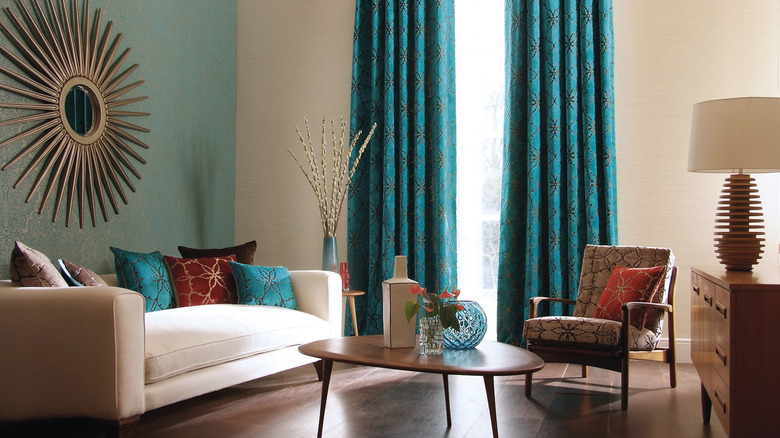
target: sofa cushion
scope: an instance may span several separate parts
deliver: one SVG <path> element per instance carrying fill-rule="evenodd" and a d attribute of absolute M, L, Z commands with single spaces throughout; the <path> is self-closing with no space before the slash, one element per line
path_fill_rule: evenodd
<path fill-rule="evenodd" d="M 101 286 L 106 284 L 99 275 L 84 267 L 60 258 L 58 262 L 62 274 L 67 283 L 72 286 Z"/>
<path fill-rule="evenodd" d="M 145 359 L 145 383 L 153 383 L 176 375 L 257 354 L 309 342 L 327 337 L 328 327 L 326 321 L 304 312 L 270 306 L 253 306 L 229 304 L 216 304 L 205 306 L 184 307 L 145 314 L 146 336 Z"/>
<path fill-rule="evenodd" d="M 195 259 L 179 258 L 167 256 L 163 257 L 170 273 L 178 307 L 182 307 L 209 304 L 218 304 L 222 303 L 237 304 L 236 287 L 229 261 L 235 261 L 235 256 L 231 255 L 227 257 L 211 257 Z"/>
<path fill-rule="evenodd" d="M 68 287 L 67 283 L 54 265 L 46 255 L 21 243 L 16 241 L 12 252 L 10 264 L 10 278 L 14 284 L 26 287 Z"/>
<path fill-rule="evenodd" d="M 205 249 L 191 248 L 183 246 L 178 246 L 179 252 L 183 258 L 223 257 L 235 254 L 237 262 L 251 265 L 254 264 L 254 258 L 258 244 L 253 240 L 240 245 L 222 248 L 209 248 Z"/>
<path fill-rule="evenodd" d="M 175 301 L 167 267 L 164 262 L 162 254 L 157 251 L 150 253 L 138 253 L 110 247 L 115 256 L 115 266 L 119 286 L 141 293 L 146 299 L 146 312 L 158 311 L 175 307 Z"/>
<path fill-rule="evenodd" d="M 236 282 L 239 304 L 277 306 L 292 309 L 297 309 L 297 305 L 293 291 L 289 272 L 286 267 L 266 267 L 230 262 Z"/>

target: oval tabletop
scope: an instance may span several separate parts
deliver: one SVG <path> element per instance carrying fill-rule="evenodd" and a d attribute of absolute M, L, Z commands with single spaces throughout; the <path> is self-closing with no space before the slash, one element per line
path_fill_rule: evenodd
<path fill-rule="evenodd" d="M 543 368 L 544 362 L 539 356 L 526 350 L 507 344 L 490 341 L 484 341 L 474 349 L 466 350 L 445 349 L 441 356 L 420 355 L 418 348 L 385 348 L 383 335 L 368 336 L 335 338 L 316 341 L 299 346 L 299 351 L 306 355 L 332 361 L 385 368 L 459 375 L 497 376 L 533 373 Z"/>

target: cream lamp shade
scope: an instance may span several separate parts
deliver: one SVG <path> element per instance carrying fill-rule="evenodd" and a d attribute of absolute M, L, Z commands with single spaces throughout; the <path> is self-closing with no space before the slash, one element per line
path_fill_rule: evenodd
<path fill-rule="evenodd" d="M 762 97 L 744 97 L 701 102 L 694 105 L 693 109 L 688 166 L 688 171 L 695 172 L 736 173 L 753 173 L 780 172 L 780 98 Z"/>
<path fill-rule="evenodd" d="M 760 259 L 763 246 L 763 220 L 757 186 L 750 173 L 780 172 L 780 98 L 766 97 L 742 97 L 737 98 L 706 101 L 695 104 L 693 108 L 688 167 L 688 171 L 699 172 L 730 173 L 724 185 L 716 217 L 715 247 L 717 256 L 726 269 L 749 271 Z"/>

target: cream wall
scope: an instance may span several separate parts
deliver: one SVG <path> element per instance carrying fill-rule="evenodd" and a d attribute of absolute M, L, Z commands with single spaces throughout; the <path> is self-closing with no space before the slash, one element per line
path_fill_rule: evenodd
<path fill-rule="evenodd" d="M 303 129 L 303 117 L 310 119 L 315 146 L 319 146 L 319 131 L 322 118 L 339 120 L 342 115 L 349 122 L 352 42 L 355 0 L 263 0 L 238 0 L 236 179 L 235 240 L 241 242 L 255 239 L 259 242 L 255 263 L 271 265 L 285 265 L 292 269 L 320 269 L 322 258 L 322 231 L 315 195 L 284 147 L 289 147 L 300 157 L 303 151 L 293 128 L 294 123 Z M 337 235 L 341 262 L 346 260 L 346 214 L 342 214 Z"/>
<path fill-rule="evenodd" d="M 616 0 L 614 4 L 615 48 L 616 126 L 619 236 L 620 244 L 640 244 L 672 247 L 679 267 L 676 307 L 679 338 L 690 338 L 690 266 L 717 264 L 713 247 L 714 218 L 719 194 L 726 175 L 690 173 L 686 171 L 692 105 L 698 101 L 741 96 L 778 96 L 780 37 L 778 0 L 672 0 L 638 1 Z M 758 179 L 767 226 L 767 250 L 762 261 L 762 267 L 776 269 L 778 262 L 778 178 L 774 175 L 758 175 Z"/>

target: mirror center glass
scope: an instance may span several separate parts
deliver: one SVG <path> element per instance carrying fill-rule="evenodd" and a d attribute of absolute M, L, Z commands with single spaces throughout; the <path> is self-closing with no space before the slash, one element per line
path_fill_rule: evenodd
<path fill-rule="evenodd" d="M 80 85 L 75 85 L 67 94 L 65 100 L 65 114 L 70 128 L 78 134 L 86 137 L 90 132 L 92 128 L 94 120 L 93 109 L 93 103 L 90 97 L 88 89 Z"/>

